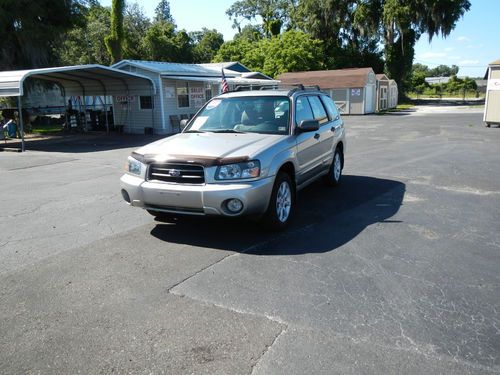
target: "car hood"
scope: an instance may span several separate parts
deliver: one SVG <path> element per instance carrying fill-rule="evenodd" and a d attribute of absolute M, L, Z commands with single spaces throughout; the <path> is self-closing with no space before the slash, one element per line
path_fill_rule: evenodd
<path fill-rule="evenodd" d="M 135 152 L 152 159 L 165 160 L 171 157 L 177 159 L 184 158 L 188 159 L 197 158 L 211 158 L 215 159 L 238 158 L 252 158 L 262 150 L 278 142 L 285 136 L 281 135 L 276 135 L 252 133 L 208 133 L 181 133 L 155 142 L 145 146 Z"/>

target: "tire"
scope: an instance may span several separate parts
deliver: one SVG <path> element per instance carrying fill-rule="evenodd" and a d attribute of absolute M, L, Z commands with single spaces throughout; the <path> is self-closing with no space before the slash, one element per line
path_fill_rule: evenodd
<path fill-rule="evenodd" d="M 335 151 L 331 166 L 328 173 L 324 179 L 325 183 L 329 186 L 336 186 L 340 184 L 342 175 L 343 163 L 343 155 L 341 150 L 337 147 Z"/>
<path fill-rule="evenodd" d="M 276 231 L 284 230 L 290 223 L 295 210 L 295 187 L 288 173 L 283 172 L 279 172 L 275 180 L 268 208 L 263 218 L 263 222 L 266 227 L 271 230 Z"/>

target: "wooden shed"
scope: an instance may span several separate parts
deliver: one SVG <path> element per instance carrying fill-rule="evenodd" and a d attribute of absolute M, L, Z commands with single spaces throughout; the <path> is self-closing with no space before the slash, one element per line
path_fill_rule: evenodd
<path fill-rule="evenodd" d="M 389 78 L 384 74 L 377 74 L 376 77 L 377 86 L 376 84 L 377 91 L 376 89 L 377 94 L 376 109 L 377 111 L 381 111 L 385 110 L 389 108 L 388 98 L 389 94 Z"/>
<path fill-rule="evenodd" d="M 396 108 L 398 103 L 398 86 L 396 81 L 390 78 L 389 83 L 388 106 L 390 108 Z"/>
<path fill-rule="evenodd" d="M 500 125 L 500 59 L 490 63 L 485 78 L 488 78 L 486 97 L 485 110 L 483 119 L 487 126 L 494 124 Z"/>
<path fill-rule="evenodd" d="M 376 79 L 375 74 L 372 68 L 354 68 L 347 69 L 316 71 L 284 73 L 277 78 L 285 85 L 289 84 L 318 85 L 321 89 L 329 94 L 335 102 L 341 113 L 346 114 L 365 114 L 374 113 L 376 108 Z"/>

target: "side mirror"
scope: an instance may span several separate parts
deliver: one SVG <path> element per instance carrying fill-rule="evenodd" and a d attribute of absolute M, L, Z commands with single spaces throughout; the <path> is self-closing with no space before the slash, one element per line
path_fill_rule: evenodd
<path fill-rule="evenodd" d="M 182 119 L 180 122 L 180 126 L 181 130 L 185 128 L 187 125 L 189 121 L 188 119 Z"/>
<path fill-rule="evenodd" d="M 302 120 L 299 124 L 297 128 L 299 132 L 308 132 L 315 131 L 319 130 L 319 121 L 317 120 Z"/>

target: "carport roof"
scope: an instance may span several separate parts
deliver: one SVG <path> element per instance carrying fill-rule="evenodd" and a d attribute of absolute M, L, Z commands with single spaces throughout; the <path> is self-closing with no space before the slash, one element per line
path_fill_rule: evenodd
<path fill-rule="evenodd" d="M 67 96 L 78 95 L 94 96 L 101 95 L 122 95 L 134 89 L 144 89 L 144 84 L 148 85 L 153 93 L 155 92 L 155 87 L 153 82 L 150 78 L 136 74 L 105 66 L 94 64 L 90 65 L 70 66 L 49 68 L 0 72 L 0 96 L 23 96 L 24 92 L 23 83 L 28 78 L 33 78 L 40 79 L 56 83 L 63 87 Z"/>

